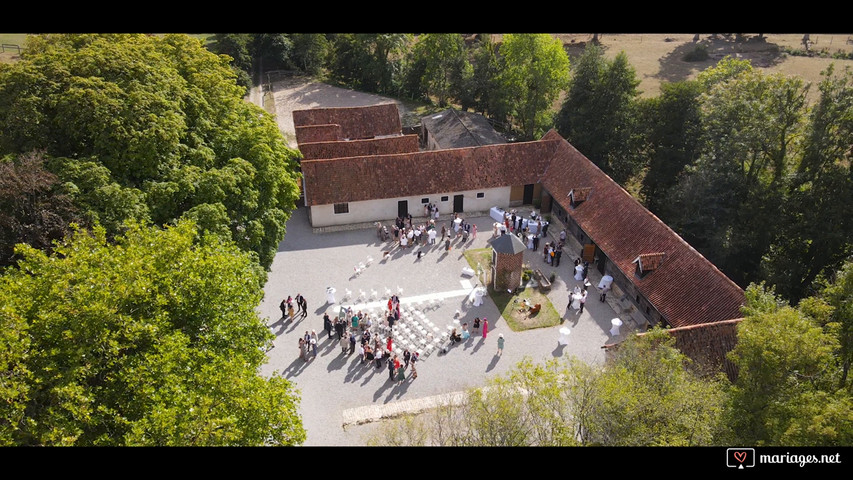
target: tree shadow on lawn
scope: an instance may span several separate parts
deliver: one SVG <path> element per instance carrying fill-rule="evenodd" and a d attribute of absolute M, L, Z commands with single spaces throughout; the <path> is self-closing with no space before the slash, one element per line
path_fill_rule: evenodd
<path fill-rule="evenodd" d="M 715 39 L 709 38 L 696 43 L 691 42 L 680 45 L 667 55 L 660 58 L 660 65 L 659 72 L 652 76 L 663 81 L 676 82 L 687 80 L 693 74 L 714 66 L 722 59 L 729 55 L 741 57 L 749 60 L 754 67 L 765 68 L 772 67 L 784 61 L 784 55 L 778 45 L 765 42 L 757 42 L 751 39 L 747 41 L 733 41 L 720 37 Z M 685 56 L 695 50 L 698 46 L 703 46 L 708 54 L 708 59 L 700 61 L 684 61 Z"/>

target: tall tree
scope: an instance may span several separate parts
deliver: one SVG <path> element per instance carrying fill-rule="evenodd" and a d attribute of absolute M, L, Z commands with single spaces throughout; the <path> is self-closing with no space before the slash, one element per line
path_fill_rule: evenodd
<path fill-rule="evenodd" d="M 646 207 L 653 212 L 658 213 L 665 203 L 668 192 L 677 182 L 679 174 L 683 172 L 685 167 L 694 163 L 698 155 L 701 130 L 701 118 L 698 98 L 702 91 L 700 83 L 695 81 L 674 82 L 661 84 L 661 94 L 648 102 L 647 113 L 643 118 L 649 129 L 648 140 L 651 146 L 649 153 L 648 170 L 644 176 L 641 192 Z"/>
<path fill-rule="evenodd" d="M 566 88 L 569 76 L 569 59 L 560 41 L 548 34 L 508 34 L 503 36 L 503 41 L 499 51 L 502 63 L 500 78 L 502 97 L 507 103 L 511 119 L 520 128 L 523 139 L 532 140 L 542 135 L 551 126 L 554 112 L 553 106 L 561 93 Z"/>
<path fill-rule="evenodd" d="M 853 74 L 849 69 L 836 73 L 831 65 L 823 74 L 824 78 L 819 85 L 820 97 L 810 114 L 804 137 L 802 157 L 788 187 L 787 196 L 781 207 L 781 228 L 762 264 L 765 276 L 781 295 L 793 302 L 815 293 L 815 280 L 822 275 L 829 275 L 853 253 L 853 220 L 842 206 L 853 203 L 853 179 L 851 167 L 853 160 Z"/>
<path fill-rule="evenodd" d="M 111 235 L 119 233 L 124 220 L 130 218 L 162 224 L 176 221 L 186 212 L 202 205 L 223 206 L 228 215 L 225 226 L 242 249 L 255 252 L 263 266 L 269 266 L 284 233 L 285 223 L 297 200 L 298 152 L 288 148 L 272 116 L 243 99 L 243 90 L 237 85 L 226 58 L 205 50 L 199 41 L 184 35 L 68 35 L 33 36 L 22 61 L 0 66 L 0 152 L 17 154 L 43 148 L 48 156 L 62 160 L 48 162 L 48 166 L 85 206 L 84 214 L 98 219 Z"/>
<path fill-rule="evenodd" d="M 737 283 L 745 285 L 759 278 L 761 257 L 768 251 L 779 225 L 779 211 L 786 188 L 788 174 L 796 163 L 797 153 L 795 146 L 802 133 L 807 88 L 800 79 L 790 78 L 775 74 L 767 75 L 755 70 L 745 69 L 712 85 L 701 97 L 703 131 L 700 157 L 696 163 L 673 190 L 663 218 L 690 243 L 698 249 Z"/>
<path fill-rule="evenodd" d="M 210 235 L 199 236 L 193 224 L 183 222 L 168 230 L 133 225 L 113 243 L 107 241 L 103 228 L 76 232 L 50 256 L 25 245 L 20 250 L 19 268 L 7 269 L 0 278 L 0 294 L 5 299 L 0 315 L 4 333 L 0 338 L 4 372 L 12 373 L 12 388 L 0 388 L 0 443 L 16 445 L 196 445 L 292 445 L 304 442 L 305 434 L 296 411 L 298 398 L 291 384 L 282 377 L 263 378 L 257 374 L 272 336 L 255 310 L 262 295 L 263 272 L 247 253 Z"/>
<path fill-rule="evenodd" d="M 449 100 L 459 89 L 461 82 L 470 66 L 467 60 L 467 50 L 461 34 L 437 33 L 428 33 L 417 37 L 417 41 L 411 51 L 409 64 L 416 66 L 416 73 L 420 73 L 420 84 L 427 95 L 435 97 L 439 106 L 447 106 Z"/>
<path fill-rule="evenodd" d="M 318 74 L 325 67 L 331 46 L 325 34 L 315 33 L 300 33 L 291 35 L 293 46 L 292 58 L 297 67 L 303 71 L 310 74 Z"/>
<path fill-rule="evenodd" d="M 330 72 L 333 77 L 355 89 L 371 92 L 384 94 L 393 92 L 395 79 L 399 74 L 402 54 L 411 41 L 411 35 L 407 34 L 336 34 L 333 41 L 332 58 L 330 65 Z"/>
<path fill-rule="evenodd" d="M 498 54 L 498 47 L 492 40 L 490 34 L 480 34 L 478 43 L 473 52 L 472 71 L 467 90 L 472 100 L 472 107 L 478 112 L 486 115 L 496 122 L 505 123 L 507 118 L 507 107 L 501 95 L 499 80 L 502 66 Z"/>
<path fill-rule="evenodd" d="M 56 175 L 45 169 L 43 155 L 37 151 L 4 160 L 0 158 L 0 267 L 13 263 L 14 246 L 19 243 L 26 243 L 37 249 L 49 249 L 53 241 L 61 239 L 67 234 L 71 223 L 83 223 L 83 219 L 69 197 L 63 190 Z"/>
<path fill-rule="evenodd" d="M 602 47 L 591 43 L 586 48 L 574 68 L 567 95 L 556 120 L 556 127 L 561 134 L 565 138 L 619 183 L 623 183 L 635 173 L 638 168 L 634 136 L 635 100 L 639 93 L 637 89 L 639 82 L 623 51 L 612 60 L 605 59 Z"/>

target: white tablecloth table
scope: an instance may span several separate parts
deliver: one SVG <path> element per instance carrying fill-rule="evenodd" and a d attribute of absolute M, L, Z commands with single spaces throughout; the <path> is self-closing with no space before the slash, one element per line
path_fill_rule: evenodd
<path fill-rule="evenodd" d="M 559 329 L 560 336 L 559 340 L 559 344 L 563 345 L 567 345 L 569 340 L 569 336 L 571 332 L 569 328 L 567 327 L 562 327 L 564 328 Z"/>
<path fill-rule="evenodd" d="M 609 333 L 613 336 L 618 336 L 620 333 L 620 327 L 623 323 L 620 318 L 615 318 L 611 320 L 612 327 Z"/>
<path fill-rule="evenodd" d="M 490 217 L 496 221 L 497 222 L 503 222 L 504 220 L 504 215 L 505 211 L 504 210 L 497 207 L 492 207 L 490 210 Z"/>

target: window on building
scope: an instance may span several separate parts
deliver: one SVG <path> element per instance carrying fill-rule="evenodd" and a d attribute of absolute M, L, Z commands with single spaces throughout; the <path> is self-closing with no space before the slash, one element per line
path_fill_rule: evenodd
<path fill-rule="evenodd" d="M 441 199 L 442 202 L 447 202 L 449 199 L 449 197 L 447 196 L 442 196 Z"/>
<path fill-rule="evenodd" d="M 476 198 L 484 198 L 485 195 L 484 192 L 480 192 L 476 194 Z"/>
<path fill-rule="evenodd" d="M 429 198 L 422 198 L 421 201 L 422 204 L 428 204 L 429 202 Z"/>
<path fill-rule="evenodd" d="M 336 203 L 338 204 L 334 204 L 334 213 L 337 214 L 342 214 L 349 213 L 348 204 L 349 203 Z"/>

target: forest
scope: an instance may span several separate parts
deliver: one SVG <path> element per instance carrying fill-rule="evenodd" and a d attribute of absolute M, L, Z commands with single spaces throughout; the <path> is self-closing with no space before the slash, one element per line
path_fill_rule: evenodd
<path fill-rule="evenodd" d="M 593 424 L 577 426 L 570 437 L 584 444 L 726 444 L 850 445 L 853 432 L 849 370 L 853 349 L 853 214 L 853 71 L 830 66 L 818 85 L 759 70 L 746 61 L 727 57 L 692 80 L 663 84 L 659 97 L 640 98 L 636 74 L 623 53 L 609 59 L 594 41 L 572 62 L 559 41 L 546 34 L 506 34 L 498 45 L 488 35 L 420 34 L 216 34 L 207 45 L 185 35 L 74 34 L 29 36 L 21 61 L 0 65 L 0 292 L 4 300 L 0 314 L 0 445 L 220 445 L 299 444 L 305 435 L 295 411 L 299 396 L 284 378 L 261 378 L 255 373 L 273 339 L 256 312 L 268 269 L 298 198 L 299 152 L 286 145 L 273 117 L 243 98 L 262 70 L 290 70 L 356 89 L 441 107 L 451 106 L 483 114 L 512 141 L 533 140 L 553 128 L 744 289 L 748 298 L 735 356 L 741 375 L 732 383 L 692 370 L 681 357 L 666 363 L 679 379 L 721 407 L 704 413 L 705 433 L 686 442 L 682 424 L 670 432 L 636 432 Z M 644 378 L 619 383 L 606 371 L 589 373 L 590 386 L 643 385 Z M 659 340 L 626 351 L 666 355 L 665 341 Z M 806 102 L 809 89 L 819 90 L 816 102 Z"/>

